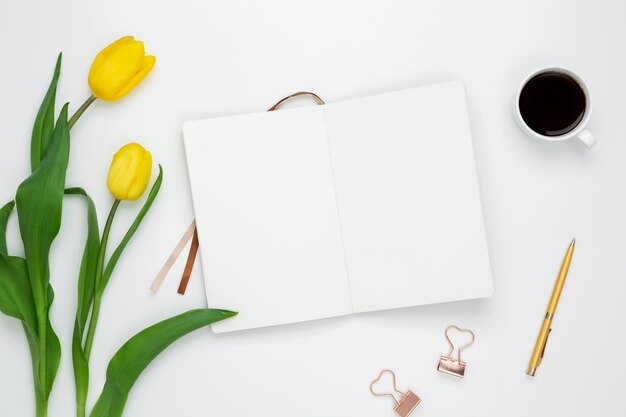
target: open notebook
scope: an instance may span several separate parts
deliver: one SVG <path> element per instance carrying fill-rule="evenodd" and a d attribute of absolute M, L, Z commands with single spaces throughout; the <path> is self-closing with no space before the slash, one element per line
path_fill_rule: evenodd
<path fill-rule="evenodd" d="M 463 84 L 456 81 L 330 104 L 188 122 L 184 126 L 184 139 L 209 307 L 239 310 L 239 316 L 213 325 L 215 333 L 310 320 L 353 313 L 491 296 L 493 290 Z"/>

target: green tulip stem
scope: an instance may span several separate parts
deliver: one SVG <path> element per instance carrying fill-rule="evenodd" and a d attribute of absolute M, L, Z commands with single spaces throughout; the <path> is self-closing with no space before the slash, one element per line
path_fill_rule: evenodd
<path fill-rule="evenodd" d="M 48 306 L 46 306 L 44 311 L 37 314 L 37 318 L 38 330 L 37 334 L 38 338 L 39 368 L 39 378 L 41 386 L 45 388 L 47 383 L 46 374 L 47 369 L 46 365 L 48 318 Z M 36 404 L 36 413 L 37 417 L 47 417 L 47 399 L 43 398 L 43 403 L 39 404 Z"/>
<path fill-rule="evenodd" d="M 97 98 L 96 96 L 92 94 L 78 109 L 69 120 L 68 123 L 68 128 L 71 129 L 85 111 Z"/>
<path fill-rule="evenodd" d="M 94 301 L 88 330 L 86 338 L 84 352 L 87 363 L 89 360 L 96 328 L 99 315 L 102 293 L 99 288 L 99 284 L 102 277 L 106 248 L 110 230 L 114 217 L 121 200 L 115 199 L 112 206 L 104 228 L 96 265 L 96 269 Z"/>
<path fill-rule="evenodd" d="M 36 417 L 47 417 L 48 405 L 47 400 L 41 395 L 36 394 Z"/>

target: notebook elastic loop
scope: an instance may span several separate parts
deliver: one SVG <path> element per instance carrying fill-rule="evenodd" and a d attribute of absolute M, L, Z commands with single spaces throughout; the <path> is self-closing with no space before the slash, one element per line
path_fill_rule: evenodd
<path fill-rule="evenodd" d="M 267 110 L 268 111 L 273 111 L 277 110 L 280 105 L 286 101 L 299 96 L 310 96 L 315 100 L 318 105 L 323 105 L 326 103 L 316 94 L 311 92 L 303 91 L 299 91 L 301 92 L 297 92 L 285 97 L 280 100 Z"/>

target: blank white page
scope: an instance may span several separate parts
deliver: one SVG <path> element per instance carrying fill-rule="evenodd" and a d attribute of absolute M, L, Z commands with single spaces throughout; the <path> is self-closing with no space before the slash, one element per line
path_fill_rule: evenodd
<path fill-rule="evenodd" d="M 325 111 L 354 311 L 368 311 L 490 296 L 493 292 L 489 261 L 463 85 L 457 81 L 325 105 Z"/>
<path fill-rule="evenodd" d="M 215 333 L 302 321 L 346 314 L 352 312 L 336 202 L 332 180 L 328 144 L 321 108 L 317 107 L 262 113 L 206 120 L 186 123 L 183 130 L 189 174 L 200 244 L 200 250 L 209 306 L 239 311 L 237 317 L 212 325 Z"/>

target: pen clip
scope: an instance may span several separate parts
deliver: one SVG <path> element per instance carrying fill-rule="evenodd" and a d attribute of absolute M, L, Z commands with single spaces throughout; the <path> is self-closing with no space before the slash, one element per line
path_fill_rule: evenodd
<path fill-rule="evenodd" d="M 552 330 L 550 327 L 543 344 L 538 365 L 541 364 L 542 359 L 543 359 L 547 343 L 547 341 Z"/>

